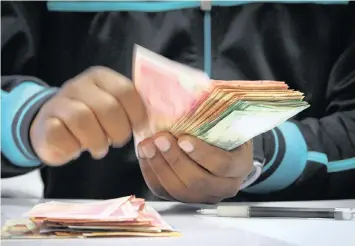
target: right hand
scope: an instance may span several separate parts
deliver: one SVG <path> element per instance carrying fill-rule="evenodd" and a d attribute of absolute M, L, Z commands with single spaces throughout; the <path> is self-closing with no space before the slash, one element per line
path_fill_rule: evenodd
<path fill-rule="evenodd" d="M 64 164 L 80 156 L 83 151 L 89 151 L 94 159 L 102 159 L 108 152 L 110 145 L 117 146 L 122 146 L 130 140 L 132 133 L 132 129 L 139 129 L 141 125 L 146 124 L 146 111 L 143 103 L 132 82 L 124 76 L 104 67 L 94 67 L 71 79 L 64 84 L 57 94 L 43 105 L 33 121 L 30 130 L 30 139 L 35 152 L 44 163 L 50 165 L 59 165 Z"/>

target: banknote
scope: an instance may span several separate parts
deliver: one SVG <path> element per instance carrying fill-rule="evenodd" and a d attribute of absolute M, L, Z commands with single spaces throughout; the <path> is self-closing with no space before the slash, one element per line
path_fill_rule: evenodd
<path fill-rule="evenodd" d="M 178 137 L 183 134 L 188 134 L 193 135 L 211 144 L 227 150 L 235 148 L 254 137 L 277 126 L 308 107 L 308 103 L 303 101 L 303 94 L 299 92 L 290 92 L 276 93 L 272 88 L 272 93 L 266 88 L 267 81 L 261 83 L 265 88 L 261 92 L 262 97 L 256 94 L 259 91 L 254 91 L 245 95 L 241 95 L 238 93 L 226 93 L 221 82 L 217 87 L 218 94 L 212 92 L 210 97 L 206 100 L 208 104 L 202 102 L 200 106 L 191 113 L 187 114 L 174 125 L 171 130 L 172 134 Z M 284 93 L 289 93 L 293 95 L 284 100 Z M 235 82 L 234 81 L 230 81 L 228 87 Z M 277 82 L 270 82 L 274 85 L 277 85 Z M 220 95 L 214 101 L 215 95 Z M 288 87 L 282 86 L 283 90 Z M 240 80 L 235 83 L 240 84 Z M 264 100 L 269 98 L 269 102 Z M 238 127 L 238 131 L 234 130 Z M 283 85 L 283 82 L 278 82 Z M 202 114 L 196 112 L 203 112 Z"/>
<path fill-rule="evenodd" d="M 213 145 L 229 151 L 237 147 L 258 135 L 272 129 L 288 119 L 299 113 L 301 111 L 305 109 L 305 107 L 299 107 L 292 110 L 263 111 L 243 110 L 233 110 L 219 121 L 212 123 L 207 123 L 203 129 L 195 135 L 199 138 Z M 258 107 L 257 105 L 254 110 Z"/>
<path fill-rule="evenodd" d="M 8 220 L 3 227 L 1 231 L 1 239 L 56 238 L 75 238 L 98 237 L 122 237 L 126 236 L 149 237 L 173 237 L 182 235 L 166 222 L 155 209 L 146 204 L 144 199 L 138 198 L 134 196 L 129 196 L 120 198 L 94 202 L 83 203 L 51 202 L 47 202 L 36 205 L 21 218 Z"/>
<path fill-rule="evenodd" d="M 152 135 L 160 131 L 168 131 L 177 138 L 183 135 L 190 135 L 195 136 L 210 144 L 226 150 L 231 150 L 259 135 L 276 127 L 311 106 L 304 100 L 305 95 L 301 92 L 289 87 L 285 81 L 259 80 L 261 81 L 237 80 L 226 81 L 210 79 L 204 72 L 186 66 L 159 55 L 140 46 L 136 46 L 134 57 L 134 66 L 133 77 L 136 88 L 146 105 L 150 123 L 146 130 Z M 144 139 L 141 134 L 138 142 Z"/>
<path fill-rule="evenodd" d="M 126 220 L 133 219 L 137 217 L 137 212 L 128 200 L 132 198 L 128 196 L 126 197 L 120 198 L 103 201 L 88 203 L 79 203 L 51 202 L 47 202 L 42 204 L 38 204 L 25 214 L 26 216 L 31 217 L 47 217 L 47 218 L 63 220 L 64 219 L 68 220 L 73 219 L 93 220 L 97 219 L 118 220 Z"/>
<path fill-rule="evenodd" d="M 178 63 L 156 54 L 136 44 L 134 53 L 133 72 L 132 77 L 137 90 L 140 94 L 146 106 L 148 113 L 150 127 L 153 133 L 164 130 L 169 130 L 174 123 L 187 112 L 193 106 L 203 93 L 210 88 L 211 82 L 206 74 L 198 70 Z"/>

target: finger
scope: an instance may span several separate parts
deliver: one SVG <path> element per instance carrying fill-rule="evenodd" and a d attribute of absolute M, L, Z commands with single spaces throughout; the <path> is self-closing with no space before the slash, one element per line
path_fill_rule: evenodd
<path fill-rule="evenodd" d="M 222 197 L 231 197 L 236 195 L 239 189 L 240 181 L 238 178 L 224 178 L 216 176 L 207 171 L 192 160 L 180 149 L 174 137 L 168 133 L 160 133 L 155 138 L 154 143 L 159 149 L 164 158 L 185 185 L 190 189 L 197 192 L 201 192 L 211 196 Z"/>
<path fill-rule="evenodd" d="M 252 160 L 252 150 L 242 146 L 233 151 L 229 152 L 219 148 L 211 145 L 197 138 L 190 136 L 186 135 L 179 138 L 178 143 L 180 149 L 184 151 L 189 157 L 201 166 L 206 169 L 213 174 L 220 177 L 243 177 L 249 173 L 250 173 L 253 167 Z"/>
<path fill-rule="evenodd" d="M 99 87 L 93 83 L 86 83 L 84 90 L 80 83 L 73 83 L 72 86 L 68 86 L 68 87 L 64 93 L 66 97 L 83 102 L 83 103 L 89 107 L 91 111 L 95 114 L 97 120 L 110 140 L 114 146 L 122 146 L 130 140 L 131 136 L 131 129 L 129 121 L 123 108 L 116 98 Z"/>
<path fill-rule="evenodd" d="M 33 146 L 35 151 L 44 163 L 51 165 L 59 165 L 64 164 L 70 161 L 79 157 L 81 148 L 80 144 L 76 139 L 70 132 L 66 127 L 63 122 L 56 118 L 50 118 L 45 120 L 38 122 L 34 122 L 35 128 L 31 128 L 31 133 Z"/>
<path fill-rule="evenodd" d="M 157 177 L 150 166 L 148 161 L 144 159 L 140 159 L 139 161 L 141 172 L 142 170 L 143 177 L 148 187 L 152 192 L 155 195 L 165 200 L 175 200 L 170 195 L 164 188 L 160 183 Z"/>
<path fill-rule="evenodd" d="M 191 203 L 206 201 L 206 196 L 201 193 L 196 193 L 186 187 L 177 176 L 171 168 L 164 158 L 160 153 L 160 152 L 155 150 L 154 155 L 150 158 L 145 159 L 149 164 L 149 165 L 155 174 L 157 178 L 161 184 L 170 195 L 175 199 L 179 201 Z M 146 157 L 147 151 L 152 151 L 155 147 L 151 139 L 146 139 L 138 145 L 140 152 L 144 154 L 144 157 Z"/>
<path fill-rule="evenodd" d="M 89 72 L 94 83 L 99 87 L 112 95 L 120 102 L 124 109 L 127 115 L 132 128 L 137 130 L 147 122 L 147 116 L 145 107 L 142 100 L 140 96 L 136 90 L 133 84 L 129 79 L 118 73 L 110 69 L 106 68 L 98 67 L 100 68 L 92 68 Z"/>
<path fill-rule="evenodd" d="M 81 148 L 85 150 L 89 150 L 93 158 L 98 159 L 103 158 L 107 154 L 108 150 L 108 144 L 106 135 L 103 131 L 95 116 L 91 110 L 82 102 L 62 97 L 58 97 L 49 103 L 48 104 L 48 109 L 46 113 L 49 117 L 57 118 L 63 122 L 68 129 L 76 138 L 80 142 Z M 52 106 L 54 103 L 56 106 Z M 61 105 L 59 107 L 56 105 Z"/>

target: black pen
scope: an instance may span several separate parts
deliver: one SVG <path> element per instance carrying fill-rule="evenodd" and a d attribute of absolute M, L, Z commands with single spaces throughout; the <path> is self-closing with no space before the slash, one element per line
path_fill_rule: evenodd
<path fill-rule="evenodd" d="M 350 220 L 355 219 L 355 209 L 347 208 L 310 208 L 288 207 L 268 207 L 246 206 L 235 206 L 227 205 L 225 206 L 219 206 L 215 209 L 203 209 L 197 210 L 198 213 L 206 215 L 214 215 L 220 217 L 228 217 L 251 218 L 315 218 L 331 219 L 340 220 Z"/>

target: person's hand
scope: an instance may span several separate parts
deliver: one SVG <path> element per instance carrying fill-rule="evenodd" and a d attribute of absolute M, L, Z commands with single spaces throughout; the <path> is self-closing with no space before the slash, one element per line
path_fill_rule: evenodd
<path fill-rule="evenodd" d="M 137 148 L 140 161 L 140 165 L 145 181 L 152 192 L 157 196 L 163 199 L 170 200 L 176 200 L 188 203 L 217 203 L 224 199 L 232 197 L 236 195 L 244 179 L 253 170 L 253 152 L 252 142 L 250 141 L 232 151 L 228 152 L 216 147 L 212 146 L 197 138 L 190 136 L 182 136 L 178 140 L 168 133 L 160 133 L 155 136 L 144 140 L 138 144 Z"/>
<path fill-rule="evenodd" d="M 64 164 L 80 156 L 81 152 L 88 150 L 94 159 L 98 159 L 103 158 L 107 153 L 110 145 L 121 146 L 130 140 L 132 129 L 139 128 L 146 120 L 146 112 L 142 101 L 134 86 L 130 80 L 112 70 L 102 67 L 95 67 L 89 69 L 81 74 L 66 82 L 55 96 L 44 104 L 35 118 L 30 129 L 30 139 L 35 152 L 43 162 L 49 165 L 57 165 Z"/>

